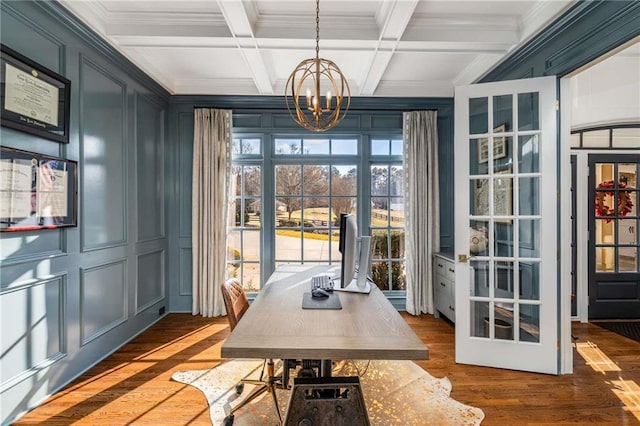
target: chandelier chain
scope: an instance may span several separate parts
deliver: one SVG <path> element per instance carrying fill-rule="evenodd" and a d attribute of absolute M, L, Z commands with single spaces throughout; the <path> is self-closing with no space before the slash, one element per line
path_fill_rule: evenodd
<path fill-rule="evenodd" d="M 319 33 L 319 0 L 316 0 L 316 59 L 319 58 L 319 38 L 320 40 Z"/>

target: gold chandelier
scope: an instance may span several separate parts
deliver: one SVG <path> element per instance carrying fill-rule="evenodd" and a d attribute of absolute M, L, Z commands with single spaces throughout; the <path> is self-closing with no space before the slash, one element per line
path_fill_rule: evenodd
<path fill-rule="evenodd" d="M 290 115 L 300 126 L 312 131 L 321 132 L 330 129 L 339 123 L 345 116 L 350 104 L 350 89 L 346 79 L 339 68 L 333 61 L 325 59 L 319 57 L 319 0 L 316 0 L 316 57 L 301 61 L 290 75 L 285 88 L 285 99 Z M 306 88 L 306 94 L 302 94 Z"/>

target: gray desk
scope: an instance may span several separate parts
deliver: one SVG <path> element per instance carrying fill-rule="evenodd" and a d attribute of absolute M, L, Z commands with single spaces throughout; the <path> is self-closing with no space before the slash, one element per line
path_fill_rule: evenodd
<path fill-rule="evenodd" d="M 312 276 L 327 272 L 338 275 L 340 267 L 315 266 L 284 266 L 277 269 L 221 348 L 222 358 L 322 359 L 327 360 L 358 359 L 365 360 L 379 359 L 394 360 L 427 360 L 429 355 L 428 348 L 416 335 L 378 288 L 373 285 L 370 295 L 339 292 L 342 310 L 316 310 L 302 309 L 302 294 L 311 290 L 310 280 Z"/>

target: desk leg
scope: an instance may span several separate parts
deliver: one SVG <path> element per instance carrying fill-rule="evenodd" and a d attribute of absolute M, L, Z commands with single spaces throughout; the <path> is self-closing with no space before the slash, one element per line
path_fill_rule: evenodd
<path fill-rule="evenodd" d="M 321 363 L 319 375 L 321 377 L 331 377 L 332 375 L 332 361 L 330 360 L 322 360 Z"/>
<path fill-rule="evenodd" d="M 317 426 L 370 426 L 369 420 L 359 379 L 358 377 L 319 377 L 317 378 L 294 378 L 294 383 L 285 419 L 284 426 L 312 425 Z"/>

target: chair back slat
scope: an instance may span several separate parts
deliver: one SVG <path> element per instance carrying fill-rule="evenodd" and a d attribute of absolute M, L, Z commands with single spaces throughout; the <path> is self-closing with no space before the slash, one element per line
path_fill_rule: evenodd
<path fill-rule="evenodd" d="M 223 283 L 221 287 L 225 306 L 227 313 L 230 329 L 233 330 L 244 314 L 249 307 L 249 303 L 241 284 L 236 278 L 230 278 Z"/>

